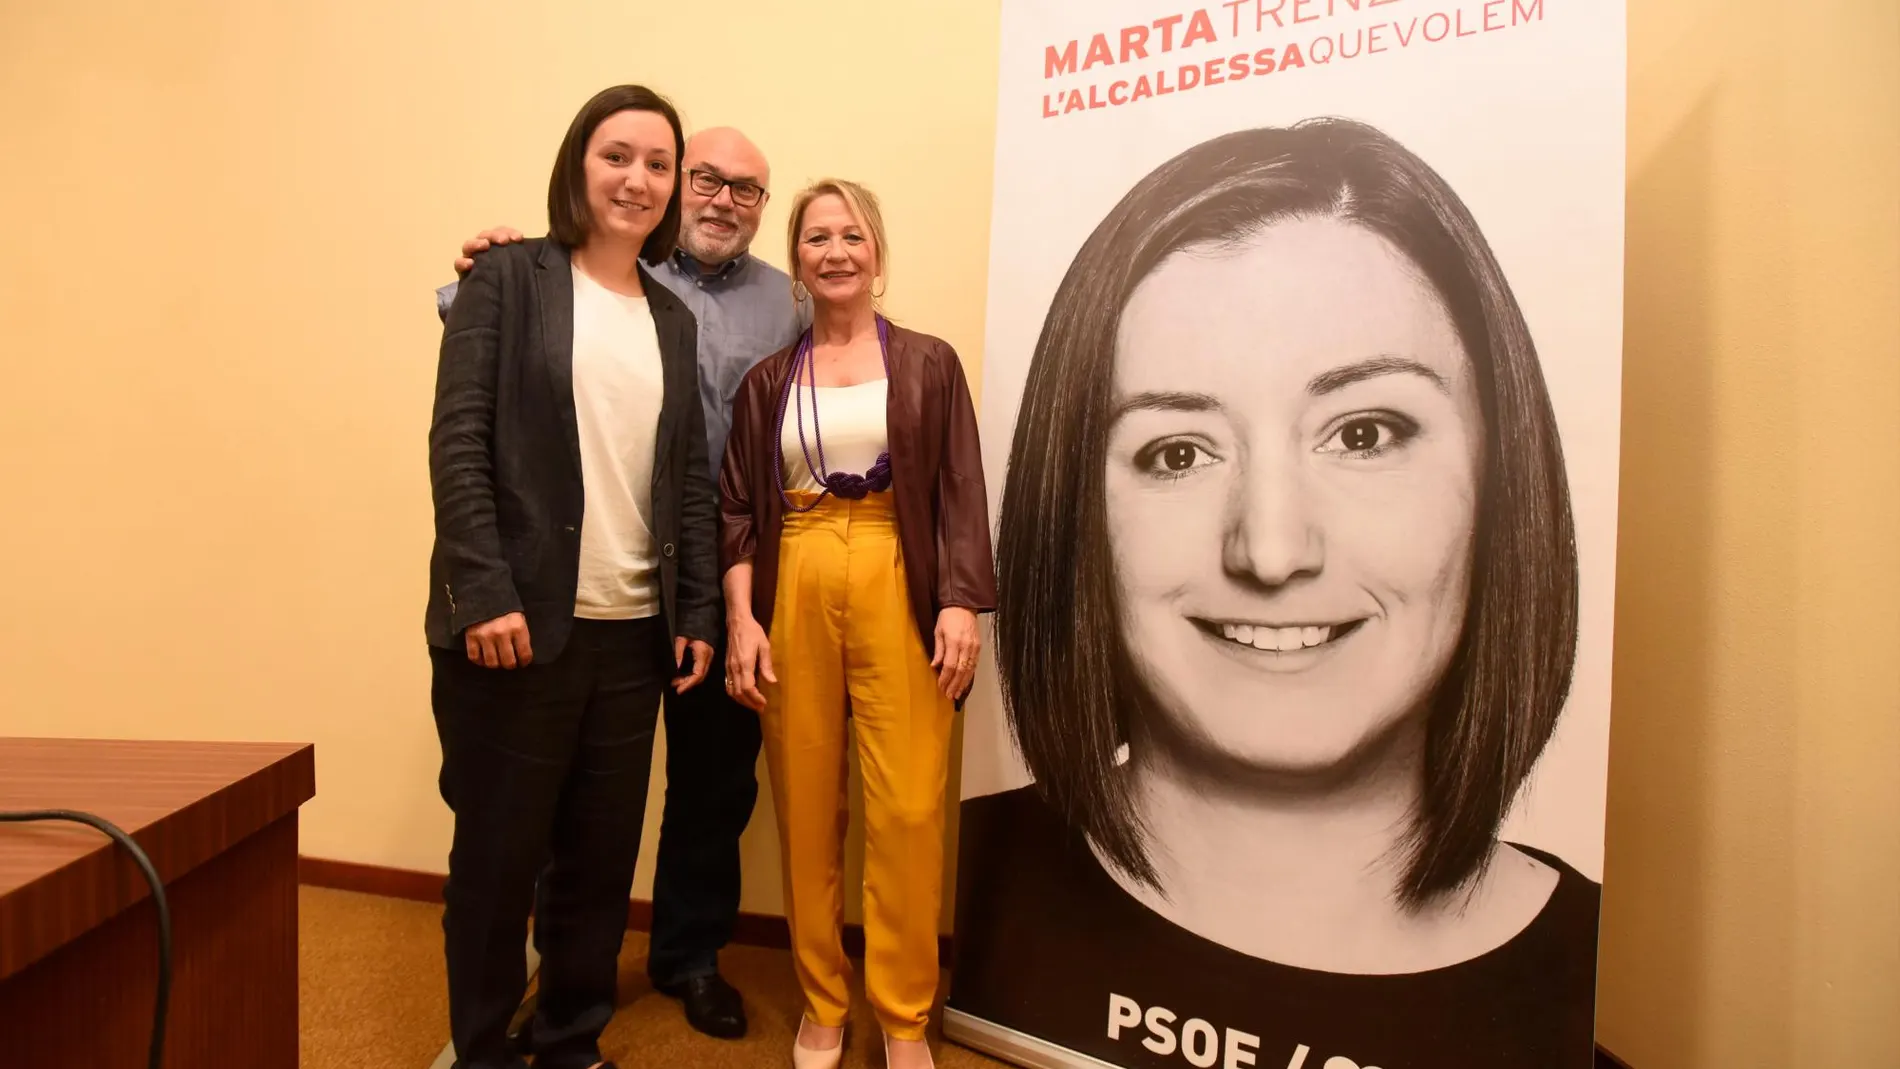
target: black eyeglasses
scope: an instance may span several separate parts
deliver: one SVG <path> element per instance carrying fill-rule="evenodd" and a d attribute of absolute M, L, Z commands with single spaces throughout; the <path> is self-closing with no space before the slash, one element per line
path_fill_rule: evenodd
<path fill-rule="evenodd" d="M 762 187 L 749 181 L 728 179 L 715 173 L 697 169 L 689 171 L 689 183 L 695 192 L 710 199 L 716 197 L 723 188 L 729 188 L 735 204 L 746 207 L 755 206 L 765 198 L 767 192 Z"/>

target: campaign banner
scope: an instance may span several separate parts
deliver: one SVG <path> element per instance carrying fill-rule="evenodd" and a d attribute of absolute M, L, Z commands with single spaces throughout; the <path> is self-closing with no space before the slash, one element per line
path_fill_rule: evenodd
<path fill-rule="evenodd" d="M 1184 9 L 1149 0 L 1003 0 L 998 125 L 981 426 L 997 533 L 999 600 L 985 671 L 966 709 L 953 967 L 944 1024 L 950 1038 L 1022 1065 L 1308 1069 L 1583 1069 L 1591 1065 L 1609 720 L 1620 407 L 1625 143 L 1625 12 L 1618 0 L 1241 0 Z"/>

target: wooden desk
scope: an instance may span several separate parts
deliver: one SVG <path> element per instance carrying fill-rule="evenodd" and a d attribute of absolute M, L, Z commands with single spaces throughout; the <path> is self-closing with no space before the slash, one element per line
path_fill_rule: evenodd
<path fill-rule="evenodd" d="M 296 1067 L 299 1059 L 297 945 L 297 809 L 314 794 L 314 751 L 309 745 L 141 742 L 0 738 L 0 811 L 65 809 L 89 812 L 112 822 L 139 842 L 165 884 L 174 935 L 165 1065 L 177 1069 Z M 143 872 L 120 845 L 91 827 L 63 822 L 0 825 L 0 1069 L 142 1069 L 147 1063 L 158 967 L 156 913 Z"/>

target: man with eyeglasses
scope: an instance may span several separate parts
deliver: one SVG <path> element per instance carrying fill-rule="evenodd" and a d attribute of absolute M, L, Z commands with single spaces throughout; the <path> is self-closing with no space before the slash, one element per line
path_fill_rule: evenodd
<path fill-rule="evenodd" d="M 657 858 L 648 972 L 657 989 L 682 1000 L 690 1025 L 718 1038 L 738 1038 L 747 1031 L 743 1000 L 719 972 L 717 954 L 732 937 L 740 899 L 740 840 L 759 793 L 755 770 L 762 741 L 758 717 L 717 687 L 701 685 L 683 694 L 667 693 L 664 708 L 667 786 Z M 717 128 L 699 131 L 686 141 L 682 171 L 680 248 L 651 274 L 686 303 L 697 319 L 699 383 L 715 484 L 731 421 L 731 402 L 745 374 L 762 359 L 795 342 L 807 315 L 793 302 L 789 275 L 749 253 L 769 194 L 769 165 L 760 150 L 737 129 Z M 459 277 L 472 268 L 473 258 L 492 246 L 522 240 L 519 231 L 494 228 L 465 243 L 455 267 Z M 445 318 L 458 284 L 437 291 L 438 313 Z M 722 642 L 713 663 L 724 663 Z"/>

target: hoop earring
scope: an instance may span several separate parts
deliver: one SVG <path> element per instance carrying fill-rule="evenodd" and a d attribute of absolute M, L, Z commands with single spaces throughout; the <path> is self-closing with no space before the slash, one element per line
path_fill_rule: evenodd
<path fill-rule="evenodd" d="M 882 276 L 877 276 L 874 280 L 874 286 L 871 294 L 874 299 L 881 299 L 884 294 L 884 292 L 876 288 L 876 283 L 884 281 Z M 885 288 L 888 289 L 888 284 L 885 282 Z"/>
<path fill-rule="evenodd" d="M 802 282 L 802 280 L 794 280 L 792 287 L 792 291 L 795 303 L 803 304 L 809 297 L 809 292 Z"/>

